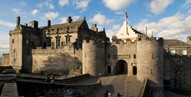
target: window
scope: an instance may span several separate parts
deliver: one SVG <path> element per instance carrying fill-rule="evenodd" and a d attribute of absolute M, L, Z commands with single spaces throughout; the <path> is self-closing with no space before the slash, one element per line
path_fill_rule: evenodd
<path fill-rule="evenodd" d="M 17 52 L 16 49 L 12 50 L 14 51 L 14 64 L 16 61 Z"/>
<path fill-rule="evenodd" d="M 137 73 L 137 68 L 138 67 L 134 66 L 132 68 L 133 72 L 132 70 L 133 75 L 136 75 Z"/>
<path fill-rule="evenodd" d="M 72 37 L 68 34 L 64 37 L 66 37 L 66 43 L 69 43 L 70 41 L 70 37 Z"/>
<path fill-rule="evenodd" d="M 34 48 L 34 42 L 31 42 L 31 47 Z"/>
<path fill-rule="evenodd" d="M 14 43 L 14 39 L 12 39 L 12 43 Z"/>
<path fill-rule="evenodd" d="M 153 74 L 153 68 L 151 68 L 151 74 Z"/>
<path fill-rule="evenodd" d="M 134 54 L 134 59 L 136 59 L 136 54 Z"/>
<path fill-rule="evenodd" d="M 52 42 L 51 45 L 52 48 L 54 48 L 54 42 Z"/>
<path fill-rule="evenodd" d="M 14 58 L 14 63 L 16 63 L 16 58 Z"/>
<path fill-rule="evenodd" d="M 182 50 L 182 55 L 187 55 L 187 50 Z"/>
<path fill-rule="evenodd" d="M 29 40 L 27 38 L 26 43 L 27 44 L 29 44 Z"/>
<path fill-rule="evenodd" d="M 174 54 L 175 56 L 176 52 L 175 50 L 171 50 L 170 52 L 173 56 Z"/>
<path fill-rule="evenodd" d="M 108 60 L 110 58 L 110 54 L 108 54 Z"/>
<path fill-rule="evenodd" d="M 62 48 L 64 45 L 64 41 L 62 41 L 61 44 Z"/>
<path fill-rule="evenodd" d="M 56 36 L 56 46 L 60 46 L 60 36 Z"/>

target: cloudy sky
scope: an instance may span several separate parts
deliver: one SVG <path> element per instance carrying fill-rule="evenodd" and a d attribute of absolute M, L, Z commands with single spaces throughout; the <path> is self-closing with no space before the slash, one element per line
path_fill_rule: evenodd
<path fill-rule="evenodd" d="M 187 36 L 191 34 L 191 0 L 0 0 L 0 56 L 4 52 L 8 52 L 9 44 L 9 31 L 14 29 L 15 25 L 16 17 L 19 16 L 21 17 L 21 24 L 27 23 L 33 20 L 39 21 L 39 26 L 43 26 L 47 25 L 47 20 L 51 19 L 53 24 L 61 23 L 65 22 L 67 17 L 70 16 L 75 20 L 83 19 L 85 16 L 90 28 L 93 23 L 98 24 L 99 30 L 106 29 L 106 34 L 110 37 L 116 33 L 119 29 L 125 19 L 125 12 L 129 13 L 128 14 L 128 23 L 140 31 L 144 33 L 144 29 L 147 25 L 149 36 L 153 32 L 155 36 L 159 37 L 170 38 L 176 38 L 181 40 L 185 40 Z"/>

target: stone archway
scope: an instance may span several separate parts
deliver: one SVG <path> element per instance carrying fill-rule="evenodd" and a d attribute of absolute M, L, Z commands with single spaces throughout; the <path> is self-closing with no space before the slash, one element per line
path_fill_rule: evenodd
<path fill-rule="evenodd" d="M 128 71 L 127 66 L 128 65 L 127 62 L 124 60 L 118 60 L 116 66 L 116 74 L 127 74 L 127 69 Z"/>

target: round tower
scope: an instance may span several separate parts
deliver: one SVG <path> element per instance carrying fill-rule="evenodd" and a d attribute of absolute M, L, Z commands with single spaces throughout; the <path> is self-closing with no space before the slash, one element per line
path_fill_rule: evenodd
<path fill-rule="evenodd" d="M 162 96 L 163 94 L 163 63 L 164 55 L 163 57 L 164 51 L 163 40 L 164 39 L 160 38 L 157 40 L 153 37 L 151 38 L 143 38 L 139 41 L 137 43 L 137 79 L 143 82 L 144 80 L 148 79 L 148 86 L 152 92 L 154 96 L 152 97 L 164 97 Z M 160 95 L 161 96 L 156 96 L 156 95 Z"/>
<path fill-rule="evenodd" d="M 105 47 L 104 43 L 98 42 L 99 41 L 89 40 L 87 41 L 86 39 L 84 42 L 83 40 L 82 49 L 83 49 L 82 52 L 83 52 L 82 57 L 83 62 L 82 65 L 82 73 L 85 74 L 89 74 L 94 76 L 103 75 L 105 74 Z"/>

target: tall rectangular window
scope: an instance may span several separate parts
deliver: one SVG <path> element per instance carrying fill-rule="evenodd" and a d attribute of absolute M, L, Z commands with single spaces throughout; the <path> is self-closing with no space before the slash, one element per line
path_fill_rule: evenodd
<path fill-rule="evenodd" d="M 60 46 L 60 36 L 56 36 L 56 46 Z"/>
<path fill-rule="evenodd" d="M 134 56 L 134 59 L 136 59 L 136 54 L 132 55 Z"/>
<path fill-rule="evenodd" d="M 14 39 L 12 39 L 12 43 L 14 43 Z"/>
<path fill-rule="evenodd" d="M 175 50 L 171 50 L 170 52 L 173 56 L 174 54 L 175 56 L 176 52 Z"/>
<path fill-rule="evenodd" d="M 187 50 L 182 50 L 182 55 L 187 55 Z"/>
<path fill-rule="evenodd" d="M 13 50 L 14 56 L 14 64 L 16 61 L 17 53 L 16 49 Z"/>

